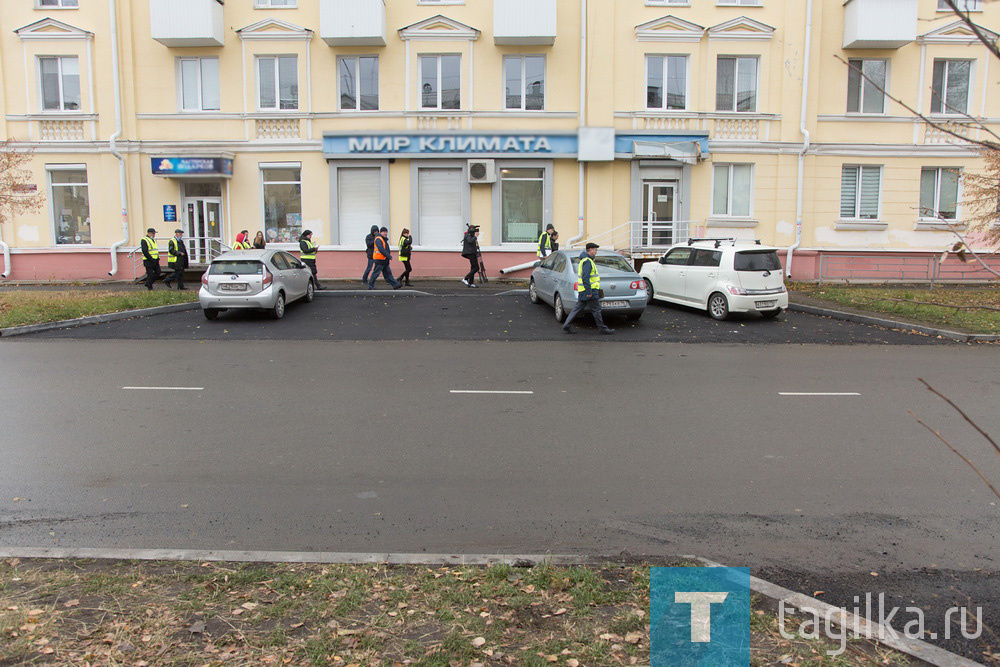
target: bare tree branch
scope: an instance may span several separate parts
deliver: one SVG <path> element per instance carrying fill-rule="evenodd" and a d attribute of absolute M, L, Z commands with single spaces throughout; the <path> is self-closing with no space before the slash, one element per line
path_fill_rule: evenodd
<path fill-rule="evenodd" d="M 937 390 L 932 387 L 929 383 L 922 378 L 917 379 L 930 391 L 946 402 L 954 409 L 992 445 L 998 457 L 1000 457 L 1000 446 L 973 420 L 960 408 L 954 402 Z"/>
<path fill-rule="evenodd" d="M 943 0 L 956 16 L 958 16 L 974 34 L 981 43 L 989 49 L 994 56 L 1000 59 L 1000 46 L 994 41 L 990 39 L 988 35 L 984 33 L 982 28 L 973 22 L 969 10 L 964 11 L 959 9 L 955 0 Z"/>

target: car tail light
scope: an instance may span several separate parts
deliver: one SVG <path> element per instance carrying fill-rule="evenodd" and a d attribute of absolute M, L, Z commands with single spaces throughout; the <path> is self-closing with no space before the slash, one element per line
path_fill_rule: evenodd
<path fill-rule="evenodd" d="M 744 288 L 731 285 L 727 285 L 727 288 L 730 293 L 734 295 L 747 295 L 747 291 Z"/>
<path fill-rule="evenodd" d="M 204 286 L 208 287 L 208 271 L 206 270 L 203 274 L 201 278 L 201 282 Z"/>
<path fill-rule="evenodd" d="M 575 282 L 573 288 L 574 291 L 578 291 L 579 289 L 579 282 Z"/>
<path fill-rule="evenodd" d="M 639 290 L 645 290 L 645 280 L 640 280 L 638 281 L 634 281 L 630 283 L 630 289 Z"/>
<path fill-rule="evenodd" d="M 262 284 L 265 288 L 273 283 L 273 276 L 269 270 L 265 266 L 263 269 L 263 280 Z"/>

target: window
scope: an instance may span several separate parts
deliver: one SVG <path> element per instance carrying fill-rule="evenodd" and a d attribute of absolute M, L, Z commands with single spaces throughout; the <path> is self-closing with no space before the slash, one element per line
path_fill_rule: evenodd
<path fill-rule="evenodd" d="M 293 8 L 297 7 L 297 0 L 254 0 L 254 7 L 259 9 L 268 8 Z"/>
<path fill-rule="evenodd" d="M 852 166 L 844 165 L 842 169 L 841 202 L 840 218 L 845 219 L 877 220 L 879 216 L 881 166 Z"/>
<path fill-rule="evenodd" d="M 713 201 L 713 207 L 712 212 L 714 216 L 750 217 L 751 213 L 752 185 L 752 165 L 744 164 L 722 164 L 714 166 Z"/>
<path fill-rule="evenodd" d="M 884 113 L 885 95 L 883 91 L 887 90 L 887 70 L 888 60 L 872 60 L 850 59 L 848 74 L 848 95 L 847 112 L 852 113 L 868 113 L 879 114 Z"/>
<path fill-rule="evenodd" d="M 686 266 L 688 263 L 693 252 L 693 248 L 678 248 L 671 251 L 663 258 L 662 263 L 668 265 Z"/>
<path fill-rule="evenodd" d="M 636 272 L 631 265 L 625 258 L 620 255 L 598 255 L 594 258 L 594 263 L 600 268 L 605 268 L 617 271 L 629 273 Z M 574 273 L 578 273 L 580 263 L 582 258 L 578 256 L 573 256 L 571 260 Z"/>
<path fill-rule="evenodd" d="M 180 58 L 179 63 L 181 102 L 180 106 L 182 111 L 220 111 L 220 92 L 219 61 L 217 57 L 205 57 L 203 58 Z"/>
<path fill-rule="evenodd" d="M 91 244 L 91 230 L 89 204 L 89 195 L 86 168 L 82 166 L 77 168 L 47 167 L 49 178 L 56 243 L 60 245 L 65 244 Z"/>
<path fill-rule="evenodd" d="M 647 56 L 646 61 L 647 95 L 646 105 L 648 109 L 667 110 L 686 110 L 687 68 L 687 56 Z"/>
<path fill-rule="evenodd" d="M 957 216 L 957 208 L 960 170 L 953 168 L 925 168 L 921 170 L 920 193 L 920 217 L 948 220 L 955 220 Z"/>
<path fill-rule="evenodd" d="M 780 271 L 782 267 L 776 250 L 749 250 L 747 251 L 741 251 L 734 254 L 734 270 L 739 271 Z"/>
<path fill-rule="evenodd" d="M 646 5 L 649 6 L 690 6 L 690 0 L 646 0 Z"/>
<path fill-rule="evenodd" d="M 957 9 L 961 11 L 982 11 L 982 0 L 954 0 L 954 3 Z M 937 11 L 951 11 L 951 7 L 949 7 L 945 0 L 938 0 Z"/>
<path fill-rule="evenodd" d="M 37 0 L 36 5 L 37 8 L 78 8 L 78 0 Z"/>
<path fill-rule="evenodd" d="M 420 56 L 421 90 L 421 107 L 431 109 L 459 109 L 461 96 L 461 61 L 459 55 L 440 55 L 438 56 Z"/>
<path fill-rule="evenodd" d="M 762 0 L 717 0 L 717 5 L 722 6 L 762 6 Z"/>
<path fill-rule="evenodd" d="M 543 110 L 545 93 L 545 56 L 505 56 L 504 61 L 505 89 L 505 108 L 520 110 Z"/>
<path fill-rule="evenodd" d="M 931 108 L 931 113 L 956 114 L 967 114 L 972 61 L 964 60 L 947 60 L 935 59 L 933 67 L 933 74 Z"/>
<path fill-rule="evenodd" d="M 81 90 L 78 57 L 72 57 L 43 57 L 39 59 L 42 100 L 42 110 L 47 111 L 75 111 L 81 108 Z"/>
<path fill-rule="evenodd" d="M 690 263 L 691 266 L 712 267 L 719 267 L 721 263 L 722 253 L 721 251 L 701 249 L 694 250 L 694 256 Z"/>
<path fill-rule="evenodd" d="M 378 56 L 352 57 L 338 57 L 338 64 L 340 95 L 340 109 L 345 111 L 374 110 L 379 110 L 379 85 Z"/>
<path fill-rule="evenodd" d="M 301 165 L 297 163 L 288 165 L 261 166 L 264 214 L 265 237 L 279 243 L 288 243 L 297 241 L 302 229 L 301 186 Z"/>
<path fill-rule="evenodd" d="M 717 63 L 716 111 L 756 112 L 757 104 L 757 77 L 758 61 L 756 57 L 719 57 Z"/>
<path fill-rule="evenodd" d="M 297 56 L 270 56 L 258 58 L 258 64 L 259 110 L 298 110 Z"/>
<path fill-rule="evenodd" d="M 546 171 L 541 168 L 500 168 L 501 219 L 502 227 L 502 243 L 536 243 L 544 227 L 545 193 L 544 177 Z"/>

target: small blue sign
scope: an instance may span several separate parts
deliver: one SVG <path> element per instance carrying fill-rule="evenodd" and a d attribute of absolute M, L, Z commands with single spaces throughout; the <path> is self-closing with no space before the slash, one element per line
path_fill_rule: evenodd
<path fill-rule="evenodd" d="M 748 568 L 698 567 L 653 567 L 651 571 L 650 623 L 651 667 L 682 667 L 749 666 L 751 661 L 750 630 L 751 612 L 751 590 L 744 584 L 749 573 Z"/>
<path fill-rule="evenodd" d="M 163 205 L 163 218 L 164 222 L 177 222 L 177 209 L 176 205 Z"/>
<path fill-rule="evenodd" d="M 233 172 L 232 159 L 217 157 L 206 158 L 188 157 L 151 157 L 153 175 L 166 176 L 181 176 L 204 175 L 232 176 Z"/>

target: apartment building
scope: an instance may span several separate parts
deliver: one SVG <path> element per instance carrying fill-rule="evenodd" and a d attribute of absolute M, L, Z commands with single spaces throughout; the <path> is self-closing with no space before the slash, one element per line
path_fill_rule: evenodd
<path fill-rule="evenodd" d="M 811 280 L 843 258 L 898 258 L 918 265 L 955 239 L 949 227 L 964 218 L 959 173 L 982 165 L 969 139 L 986 138 L 981 126 L 1000 129 L 1000 63 L 940 0 L 27 0 L 4 0 L 0 46 L 0 134 L 33 149 L 33 188 L 46 193 L 44 207 L 2 226 L 3 276 L 14 280 L 133 278 L 132 250 L 150 225 L 165 239 L 178 227 L 192 239 L 193 260 L 204 262 L 244 229 L 264 232 L 270 244 L 292 244 L 306 227 L 320 245 L 319 268 L 324 277 L 359 277 L 364 265 L 363 238 L 372 225 L 414 231 L 416 275 L 453 277 L 465 272 L 458 251 L 465 224 L 479 224 L 485 261 L 491 271 L 530 262 L 540 230 L 552 222 L 567 242 L 590 239 L 644 256 L 692 236 L 753 238 L 792 250 L 792 277 Z M 993 39 L 1000 28 L 1000 3 L 962 0 L 972 19 Z M 958 137 L 923 121 L 892 97 L 953 130 Z"/>

